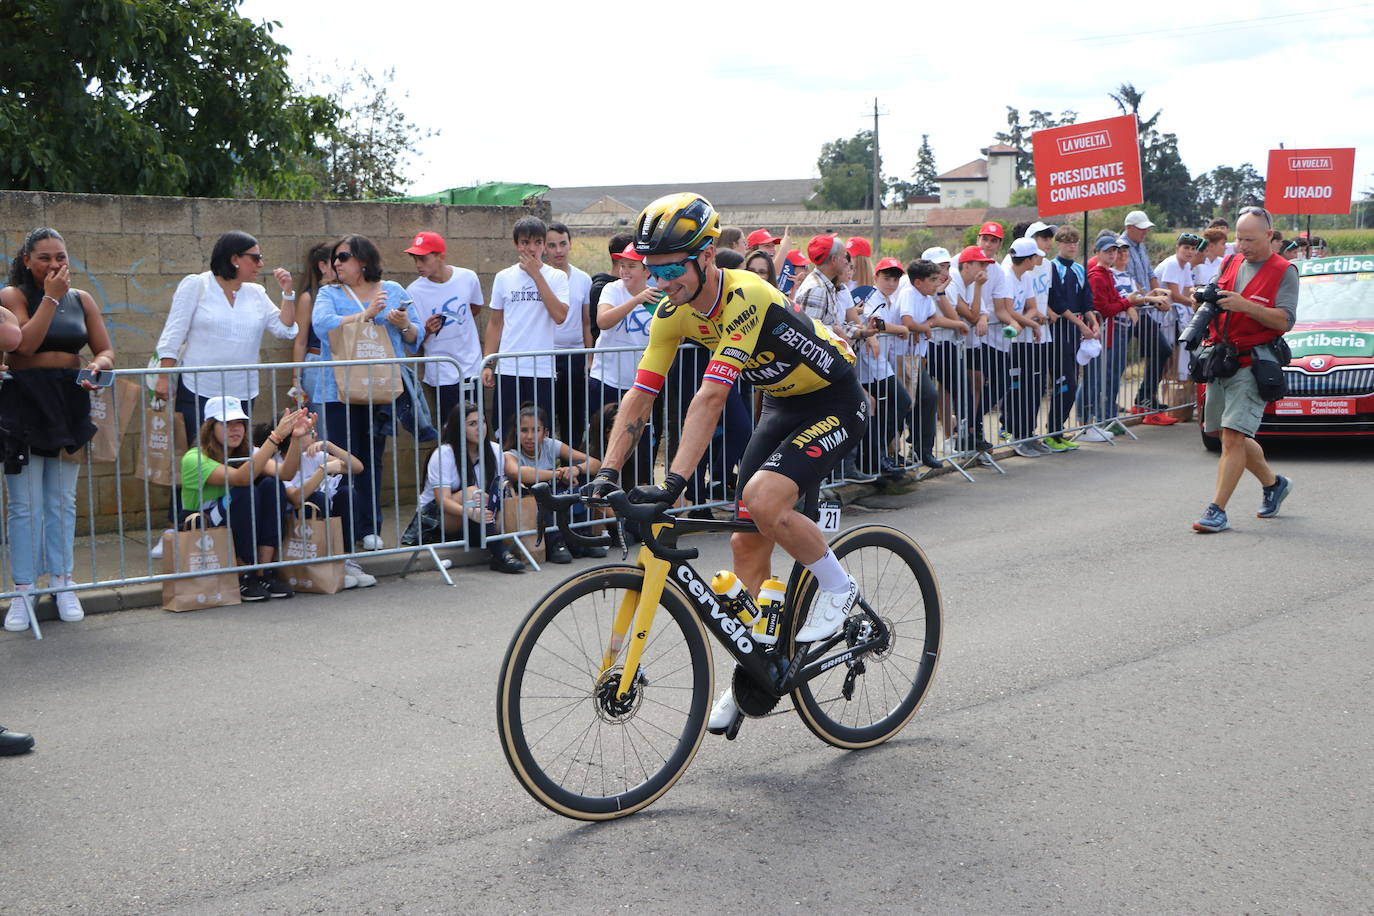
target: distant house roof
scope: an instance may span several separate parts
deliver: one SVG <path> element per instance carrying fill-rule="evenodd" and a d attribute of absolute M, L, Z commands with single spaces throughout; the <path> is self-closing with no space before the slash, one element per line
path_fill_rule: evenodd
<path fill-rule="evenodd" d="M 982 151 L 985 155 L 1006 154 L 1020 154 L 1021 150 L 1006 144 L 998 143 Z"/>
<path fill-rule="evenodd" d="M 552 188 L 544 196 L 554 213 L 580 213 L 606 198 L 611 198 L 633 210 L 638 210 L 659 197 L 679 191 L 689 190 L 703 195 L 718 208 L 747 209 L 801 208 L 804 202 L 814 196 L 818 178 L 729 182 L 680 182 L 669 184 Z"/>
<path fill-rule="evenodd" d="M 984 180 L 988 179 L 988 169 L 986 159 L 976 159 L 938 176 L 936 181 Z"/>

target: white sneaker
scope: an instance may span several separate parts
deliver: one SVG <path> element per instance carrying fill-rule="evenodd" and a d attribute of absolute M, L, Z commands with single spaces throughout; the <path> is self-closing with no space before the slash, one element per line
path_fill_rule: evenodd
<path fill-rule="evenodd" d="M 1039 456 L 1056 454 L 1055 450 L 1050 448 L 1043 440 L 1037 439 L 1031 441 L 1031 445 L 1037 452 Z"/>
<path fill-rule="evenodd" d="M 369 534 L 362 537 L 362 545 L 365 550 L 380 550 L 384 548 L 385 544 L 381 537 L 375 534 Z"/>
<path fill-rule="evenodd" d="M 858 597 L 858 586 L 852 577 L 847 577 L 849 585 L 845 591 L 839 592 L 819 591 L 806 622 L 797 632 L 795 641 L 809 643 L 828 638 L 838 632 L 849 615 Z"/>
<path fill-rule="evenodd" d="M 84 610 L 76 593 L 69 591 L 55 592 L 55 599 L 60 619 L 65 622 L 78 622 L 84 619 Z"/>
<path fill-rule="evenodd" d="M 1114 436 L 1098 427 L 1089 427 L 1078 434 L 1076 441 L 1097 442 L 1110 442 Z"/>
<path fill-rule="evenodd" d="M 25 595 L 18 595 L 12 599 L 4 621 L 4 629 L 11 632 L 22 632 L 30 628 L 29 597 Z"/>
<path fill-rule="evenodd" d="M 353 560 L 344 560 L 345 578 L 345 588 L 358 587 L 371 587 L 377 584 L 377 578 L 366 572 Z M 354 581 L 354 585 L 350 586 L 347 581 L 351 577 Z"/>
<path fill-rule="evenodd" d="M 160 534 L 154 542 L 149 551 L 149 554 L 152 559 L 161 559 L 163 556 L 163 540 Z M 172 533 L 172 529 L 166 529 L 163 533 Z"/>
<path fill-rule="evenodd" d="M 1014 453 L 1019 456 L 1025 458 L 1036 458 L 1041 457 L 1041 452 L 1030 442 L 1023 442 L 1015 445 L 1013 448 Z"/>
<path fill-rule="evenodd" d="M 726 730 L 739 714 L 739 707 L 735 700 L 732 687 L 728 687 L 716 702 L 711 712 L 707 725 L 707 730 L 714 734 L 721 734 Z"/>

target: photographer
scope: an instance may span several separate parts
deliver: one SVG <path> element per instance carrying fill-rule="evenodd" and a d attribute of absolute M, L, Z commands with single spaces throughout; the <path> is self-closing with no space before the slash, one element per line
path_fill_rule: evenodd
<path fill-rule="evenodd" d="M 1270 345 L 1293 325 L 1299 288 L 1296 266 L 1271 251 L 1272 220 L 1267 212 L 1259 207 L 1242 208 L 1237 225 L 1237 255 L 1227 257 L 1217 281 L 1214 313 L 1208 325 L 1205 347 L 1197 352 L 1198 363 L 1213 367 L 1205 371 L 1207 384 L 1203 431 L 1220 434 L 1222 445 L 1214 500 L 1192 527 L 1200 533 L 1216 533 L 1229 527 L 1225 508 L 1244 470 L 1248 469 L 1263 485 L 1263 500 L 1256 517 L 1273 518 L 1292 488 L 1291 480 L 1272 472 L 1255 437 L 1266 405 L 1253 367 L 1257 350 L 1273 365 L 1278 366 Z M 1199 319 L 1207 308 L 1210 288 L 1199 295 Z"/>

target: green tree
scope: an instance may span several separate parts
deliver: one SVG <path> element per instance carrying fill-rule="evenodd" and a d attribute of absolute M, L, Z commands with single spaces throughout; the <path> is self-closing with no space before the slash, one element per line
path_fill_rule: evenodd
<path fill-rule="evenodd" d="M 1197 205 L 1202 216 L 1207 217 L 1221 214 L 1232 220 L 1236 211 L 1243 206 L 1264 204 L 1265 180 L 1249 162 L 1237 167 L 1221 166 L 1197 177 L 1195 183 Z"/>
<path fill-rule="evenodd" d="M 385 71 L 379 79 L 364 68 L 357 71 L 356 77 L 348 76 L 337 82 L 326 82 L 323 93 L 341 112 L 339 119 L 315 139 L 320 153 L 309 158 L 304 168 L 319 182 L 319 196 L 330 199 L 360 200 L 401 195 L 407 182 L 404 173 L 405 162 L 417 153 L 419 141 L 438 133 L 430 130 L 422 131 L 409 121 L 388 94 L 387 85 L 394 80 L 394 69 Z"/>
<path fill-rule="evenodd" d="M 1019 150 L 1016 167 L 1018 184 L 1022 186 L 1034 183 L 1034 172 L 1032 135 L 1035 131 L 1075 123 L 1078 116 L 1077 111 L 1065 110 L 1056 118 L 1050 112 L 1035 110 L 1029 111 L 1029 123 L 1022 123 L 1020 112 L 1012 106 L 1007 106 L 1008 131 L 996 133 L 994 138 Z"/>
<path fill-rule="evenodd" d="M 297 94 L 287 74 L 288 49 L 270 38 L 275 23 L 254 24 L 237 13 L 238 0 L 8 0 L 0 6 L 0 34 L 5 35 L 0 69 L 0 134 L 9 139 L 0 155 L 0 186 L 20 189 L 127 194 L 227 196 L 246 188 L 270 196 L 298 193 L 312 182 L 298 170 L 302 157 L 313 153 L 313 137 L 333 120 L 336 110 L 326 99 Z"/>
<path fill-rule="evenodd" d="M 1038 201 L 1036 189 L 1034 185 L 1024 186 L 1013 191 L 1009 198 L 1008 207 L 1020 207 L 1025 206 L 1036 207 Z"/>
<path fill-rule="evenodd" d="M 817 162 L 821 182 L 816 186 L 816 198 L 806 203 L 809 209 L 840 209 L 845 210 L 870 209 L 873 205 L 873 139 L 871 130 L 864 130 L 847 139 L 841 138 L 824 144 Z M 887 182 L 879 180 L 879 198 L 886 195 Z M 881 171 L 881 159 L 878 164 Z"/>
<path fill-rule="evenodd" d="M 1140 109 L 1144 93 L 1128 83 L 1123 83 L 1110 96 L 1124 114 L 1134 114 L 1138 122 L 1138 132 L 1145 200 L 1159 206 L 1167 215 L 1171 225 L 1186 225 L 1196 221 L 1197 209 L 1192 179 L 1178 152 L 1176 134 L 1160 132 L 1157 125 L 1163 112 L 1161 108 L 1147 119 L 1141 116 Z"/>
<path fill-rule="evenodd" d="M 928 134 L 922 134 L 922 141 L 918 153 L 917 162 L 911 174 L 911 182 L 893 178 L 887 179 L 887 184 L 894 203 L 903 203 L 911 197 L 934 195 L 939 194 L 938 173 Z"/>

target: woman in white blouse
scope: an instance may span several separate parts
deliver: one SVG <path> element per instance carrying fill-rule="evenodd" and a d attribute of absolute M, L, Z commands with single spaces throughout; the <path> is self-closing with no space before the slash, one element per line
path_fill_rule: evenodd
<path fill-rule="evenodd" d="M 295 297 L 291 272 L 279 267 L 272 273 L 281 290 L 282 307 L 278 310 L 257 280 L 263 258 L 258 241 L 246 232 L 232 231 L 220 236 L 212 251 L 209 271 L 186 276 L 178 285 L 155 352 L 163 368 L 181 366 L 175 393 L 175 408 L 184 419 L 188 437 L 194 436 L 204 419 L 204 405 L 209 398 L 226 394 L 238 398 L 251 417 L 253 400 L 259 392 L 258 371 L 189 371 L 230 365 L 258 363 L 264 330 L 285 341 L 295 338 Z M 165 401 L 171 394 L 168 375 L 156 376 L 155 396 Z"/>

